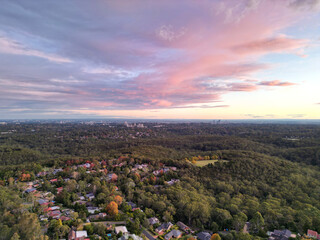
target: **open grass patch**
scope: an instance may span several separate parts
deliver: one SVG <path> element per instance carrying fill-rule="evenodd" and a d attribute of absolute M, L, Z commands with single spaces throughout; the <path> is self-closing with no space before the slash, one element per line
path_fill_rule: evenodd
<path fill-rule="evenodd" d="M 197 166 L 201 167 L 205 166 L 209 164 L 214 164 L 219 161 L 222 162 L 227 162 L 227 160 L 202 160 L 198 161 L 194 164 Z"/>

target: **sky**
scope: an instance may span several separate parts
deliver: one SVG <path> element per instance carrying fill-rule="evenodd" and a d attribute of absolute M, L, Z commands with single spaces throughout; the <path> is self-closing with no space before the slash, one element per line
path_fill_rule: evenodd
<path fill-rule="evenodd" d="M 144 119 L 320 119 L 320 0 L 163 0 L 159 1 L 135 0 L 70 0 L 64 1 L 22 0 L 18 1 L 2 0 L 0 10 L 0 119 L 113 118 Z"/>

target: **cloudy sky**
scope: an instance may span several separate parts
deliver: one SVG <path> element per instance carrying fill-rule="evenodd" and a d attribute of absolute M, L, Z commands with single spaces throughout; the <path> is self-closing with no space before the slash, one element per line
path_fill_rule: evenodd
<path fill-rule="evenodd" d="M 109 1 L 105 0 L 31 1 L 15 1 L 3 0 L 0 9 L 0 119 L 25 118 L 86 118 L 90 117 L 203 119 L 298 118 L 320 119 L 320 0 L 165 0 L 157 1 L 137 0 Z"/>

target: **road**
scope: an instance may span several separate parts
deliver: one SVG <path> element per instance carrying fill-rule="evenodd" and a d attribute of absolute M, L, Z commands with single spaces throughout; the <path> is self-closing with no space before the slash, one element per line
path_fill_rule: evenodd
<path fill-rule="evenodd" d="M 146 231 L 148 230 L 143 229 L 142 233 L 150 240 L 155 240 L 157 239 L 153 237 L 150 233 L 151 232 Z"/>
<path fill-rule="evenodd" d="M 85 225 L 92 223 L 92 224 L 96 224 L 101 223 L 107 225 L 107 224 L 110 225 L 126 225 L 126 221 L 102 221 L 98 222 L 94 222 L 86 223 L 82 224 Z"/>
<path fill-rule="evenodd" d="M 86 223 L 82 224 L 85 225 L 92 223 L 93 224 L 103 223 L 101 224 L 118 225 L 126 225 L 126 221 L 102 221 L 98 222 L 94 222 Z M 143 235 L 145 235 L 148 240 L 156 240 L 150 232 L 145 229 L 140 225 L 140 227 L 142 231 Z M 129 220 L 132 222 L 133 222 L 133 219 L 130 218 Z"/>
<path fill-rule="evenodd" d="M 142 234 L 146 236 L 149 240 L 156 240 L 156 238 L 154 238 L 152 234 L 148 231 L 141 225 L 140 226 L 141 231 L 142 229 Z M 129 222 L 130 220 L 133 224 L 133 219 L 131 218 L 129 218 Z"/>

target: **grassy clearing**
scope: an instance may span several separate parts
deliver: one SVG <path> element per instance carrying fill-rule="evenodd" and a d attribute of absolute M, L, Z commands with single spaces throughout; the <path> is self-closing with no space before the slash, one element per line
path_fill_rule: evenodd
<path fill-rule="evenodd" d="M 215 164 L 215 162 L 219 161 L 223 162 L 227 162 L 227 160 L 202 160 L 198 161 L 194 164 L 197 166 L 202 167 L 207 165 L 211 163 L 211 164 Z"/>

